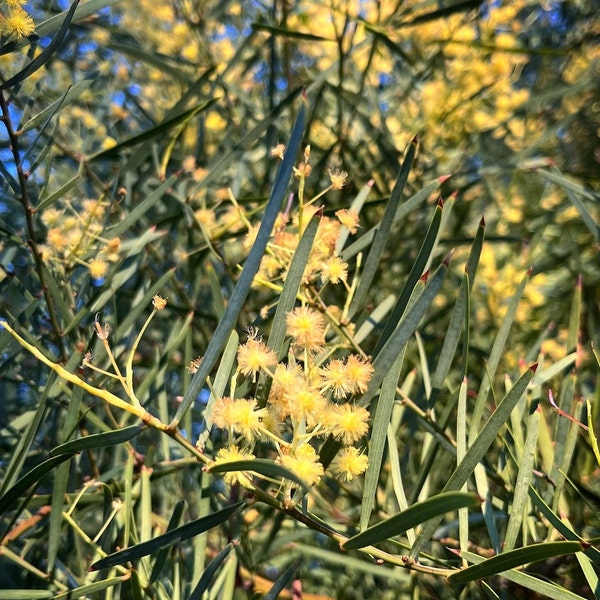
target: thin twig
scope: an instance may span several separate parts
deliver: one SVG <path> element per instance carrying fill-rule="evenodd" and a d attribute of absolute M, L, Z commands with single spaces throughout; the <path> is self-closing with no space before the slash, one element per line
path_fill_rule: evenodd
<path fill-rule="evenodd" d="M 27 229 L 27 243 L 32 253 L 36 272 L 38 276 L 47 305 L 49 318 L 60 350 L 60 358 L 63 362 L 69 359 L 62 329 L 58 320 L 54 299 L 49 291 L 43 267 L 44 265 L 42 257 L 36 242 L 35 228 L 33 216 L 34 210 L 31 204 L 27 187 L 27 181 L 29 174 L 24 171 L 21 161 L 21 153 L 19 149 L 19 140 L 12 123 L 10 116 L 8 103 L 3 90 L 0 90 L 0 108 L 2 113 L 0 120 L 4 123 L 10 142 L 10 147 L 16 167 L 20 190 L 19 200 L 23 208 L 25 216 Z"/>

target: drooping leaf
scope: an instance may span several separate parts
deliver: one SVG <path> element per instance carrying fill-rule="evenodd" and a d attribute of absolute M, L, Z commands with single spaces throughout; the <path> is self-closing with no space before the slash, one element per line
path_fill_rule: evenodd
<path fill-rule="evenodd" d="M 429 498 L 408 508 L 400 513 L 382 521 L 358 534 L 350 538 L 340 546 L 344 549 L 349 550 L 361 548 L 387 540 L 404 532 L 437 516 L 466 507 L 479 505 L 481 499 L 475 494 L 460 492 L 446 492 Z"/>
<path fill-rule="evenodd" d="M 134 425 L 121 429 L 89 435 L 69 441 L 56 447 L 51 450 L 50 455 L 53 456 L 68 453 L 77 453 L 88 450 L 113 446 L 131 440 L 147 427 L 141 422 L 140 424 Z"/>
<path fill-rule="evenodd" d="M 249 460 L 244 460 L 225 462 L 212 465 L 206 468 L 207 472 L 214 473 L 241 472 L 245 471 L 257 473 L 257 474 L 274 479 L 287 479 L 305 488 L 306 488 L 306 483 L 294 473 L 285 467 L 271 460 L 265 459 L 253 459 Z"/>
<path fill-rule="evenodd" d="M 586 548 L 586 544 L 576 541 L 561 541 L 557 542 L 550 542 L 536 544 L 499 554 L 480 563 L 469 567 L 447 577 L 451 583 L 462 584 L 494 575 L 538 561 L 549 560 L 553 558 L 582 551 Z"/>
<path fill-rule="evenodd" d="M 0 516 L 17 503 L 30 488 L 35 485 L 48 473 L 57 466 L 67 460 L 71 459 L 75 455 L 72 453 L 52 457 L 44 461 L 29 471 L 0 497 Z"/>
<path fill-rule="evenodd" d="M 219 511 L 176 528 L 152 539 L 117 552 L 97 561 L 90 566 L 89 571 L 97 571 L 140 558 L 169 547 L 196 536 L 224 522 L 233 515 L 241 510 L 247 504 L 244 502 L 238 502 Z"/>

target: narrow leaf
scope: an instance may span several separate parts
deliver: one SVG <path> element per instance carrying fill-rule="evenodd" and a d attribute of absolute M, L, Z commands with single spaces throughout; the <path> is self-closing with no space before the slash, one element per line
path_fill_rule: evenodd
<path fill-rule="evenodd" d="M 574 593 L 562 586 L 538 578 L 521 571 L 513 570 L 502 572 L 503 577 L 525 588 L 533 591 L 543 598 L 550 598 L 554 600 L 586 600 L 585 598 Z M 461 552 L 461 556 L 470 562 L 478 565 L 487 560 L 478 555 L 470 552 Z"/>
<path fill-rule="evenodd" d="M 169 556 L 169 548 L 163 548 L 158 553 L 151 572 L 150 579 L 150 583 L 156 582 Z M 167 526 L 167 532 L 170 532 L 176 529 L 180 524 L 185 506 L 185 500 L 179 500 L 175 505 L 171 517 Z"/>
<path fill-rule="evenodd" d="M 181 123 L 185 122 L 207 109 L 218 101 L 218 98 L 214 98 L 206 102 L 162 122 L 158 125 L 119 143 L 115 146 L 99 152 L 89 157 L 88 161 L 89 163 L 114 157 L 124 150 L 138 145 L 163 135 Z"/>
<path fill-rule="evenodd" d="M 293 256 L 277 306 L 267 344 L 279 356 L 283 347 L 286 329 L 286 318 L 289 312 L 293 309 L 301 282 L 304 274 L 313 245 L 317 230 L 321 219 L 313 217 L 304 231 Z"/>
<path fill-rule="evenodd" d="M 451 314 L 449 323 L 432 380 L 432 393 L 429 399 L 428 408 L 433 409 L 438 395 L 448 374 L 457 349 L 463 324 L 468 314 L 470 295 L 483 243 L 485 227 L 483 219 L 478 228 L 465 269 L 465 272 L 457 298 Z"/>
<path fill-rule="evenodd" d="M 92 564 L 89 570 L 94 571 L 107 568 L 143 557 L 161 549 L 170 547 L 206 531 L 222 523 L 245 506 L 245 502 L 239 502 L 217 512 L 186 524 L 150 540 L 112 554 Z"/>
<path fill-rule="evenodd" d="M 113 446 L 131 440 L 147 427 L 141 423 L 139 424 L 112 431 L 88 435 L 84 437 L 69 441 L 54 448 L 50 451 L 50 455 L 54 456 L 67 453 L 77 453 L 88 450 Z"/>
<path fill-rule="evenodd" d="M 306 115 L 306 109 L 303 102 L 292 131 L 291 137 L 274 183 L 255 242 L 246 260 L 240 277 L 235 287 L 225 311 L 209 343 L 198 371 L 196 372 L 171 424 L 172 427 L 176 426 L 195 400 L 197 396 L 218 359 L 219 355 L 236 323 L 239 314 L 249 292 L 256 273 L 260 265 L 267 244 L 284 199 L 295 162 L 297 153 L 301 143 Z"/>
<path fill-rule="evenodd" d="M 201 600 L 203 593 L 207 591 L 218 568 L 227 557 L 233 548 L 237 545 L 238 541 L 232 541 L 223 548 L 208 565 L 204 571 L 198 583 L 188 598 L 188 600 Z"/>
<path fill-rule="evenodd" d="M 389 372 L 399 353 L 416 330 L 422 318 L 440 290 L 447 272 L 447 266 L 443 263 L 429 280 L 423 292 L 416 301 L 414 305 L 409 309 L 396 329 L 392 334 L 374 360 L 375 371 L 366 392 L 360 401 L 363 406 L 368 404 L 377 391 L 385 376 Z"/>
<path fill-rule="evenodd" d="M 401 199 L 408 176 L 416 155 L 417 145 L 415 138 L 410 144 L 407 150 L 405 158 L 399 172 L 397 180 L 385 210 L 380 226 L 375 235 L 371 248 L 367 257 L 358 287 L 349 309 L 348 319 L 352 317 L 363 306 L 375 274 L 389 236 L 396 212 Z"/>
<path fill-rule="evenodd" d="M 462 584 L 478 579 L 498 574 L 530 563 L 575 553 L 584 550 L 587 545 L 577 541 L 561 541 L 557 542 L 536 544 L 497 555 L 478 564 L 469 567 L 447 577 L 451 583 Z"/>
<path fill-rule="evenodd" d="M 206 467 L 206 471 L 210 473 L 243 472 L 242 471 L 253 472 L 263 476 L 275 479 L 283 478 L 294 482 L 306 489 L 306 483 L 290 470 L 279 464 L 267 459 L 253 459 L 247 460 L 234 461 L 216 464 Z"/>
<path fill-rule="evenodd" d="M 478 505 L 480 501 L 479 497 L 475 494 L 459 492 L 447 492 L 432 497 L 422 502 L 415 504 L 408 509 L 378 523 L 344 542 L 341 547 L 346 550 L 352 550 L 375 544 L 401 534 L 410 529 L 432 518 L 461 508 Z"/>
<path fill-rule="evenodd" d="M 432 253 L 438 234 L 442 218 L 442 206 L 439 202 L 435 209 L 433 217 L 418 254 L 415 260 L 395 306 L 387 322 L 374 353 L 376 355 L 387 340 L 397 325 L 405 311 L 410 297 L 417 283 L 423 274 L 426 266 L 430 261 Z"/>
<path fill-rule="evenodd" d="M 137 224 L 142 217 L 147 212 L 157 203 L 162 199 L 164 195 L 173 185 L 179 178 L 179 174 L 174 174 L 170 177 L 154 190 L 141 202 L 128 212 L 124 219 L 106 231 L 105 235 L 110 238 L 119 237 L 135 224 Z"/>
<path fill-rule="evenodd" d="M 521 526 L 525 512 L 528 495 L 529 486 L 533 477 L 533 472 L 536 455 L 536 449 L 540 416 L 540 409 L 538 408 L 528 417 L 526 440 L 519 461 L 519 466 L 510 514 L 504 541 L 504 550 L 509 551 L 514 548 Z"/>
<path fill-rule="evenodd" d="M 277 600 L 280 596 L 280 594 L 292 579 L 298 570 L 299 565 L 297 562 L 291 564 L 276 580 L 271 588 L 266 594 L 262 596 L 262 600 Z"/>
<path fill-rule="evenodd" d="M 53 102 L 48 106 L 30 119 L 20 129 L 24 132 L 28 131 L 41 125 L 53 117 L 75 100 L 83 93 L 90 88 L 97 78 L 98 71 L 88 74 L 80 81 L 69 87 L 62 97 Z"/>
<path fill-rule="evenodd" d="M 73 457 L 73 454 L 62 454 L 62 455 L 49 458 L 35 467 L 21 478 L 9 489 L 0 497 L 0 515 L 4 514 L 10 508 L 21 499 L 22 495 L 28 491 L 31 487 L 35 485 L 48 473 L 57 466 L 67 460 Z"/>
<path fill-rule="evenodd" d="M 129 575 L 125 575 L 101 580 L 80 586 L 76 588 L 65 591 L 52 596 L 53 600 L 72 600 L 83 597 L 89 597 L 90 595 L 99 593 L 110 588 L 124 583 L 127 579 Z M 106 598 L 112 597 L 107 594 L 102 596 Z"/>
<path fill-rule="evenodd" d="M 527 387 L 535 372 L 535 365 L 524 373 L 506 395 L 483 426 L 479 434 L 469 448 L 463 459 L 449 478 L 443 489 L 444 492 L 459 489 L 473 473 L 477 464 L 481 461 L 485 453 L 496 438 L 500 430 L 509 417 L 510 413 L 526 391 Z M 440 518 L 430 521 L 424 526 L 411 550 L 411 556 L 415 557 L 429 540 L 438 525 Z"/>

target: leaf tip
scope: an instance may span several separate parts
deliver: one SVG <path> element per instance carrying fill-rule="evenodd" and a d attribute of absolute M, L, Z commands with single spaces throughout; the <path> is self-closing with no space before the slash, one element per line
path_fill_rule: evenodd
<path fill-rule="evenodd" d="M 439 184 L 442 184 L 452 177 L 452 174 L 447 174 L 445 175 L 439 176 L 438 179 Z"/>

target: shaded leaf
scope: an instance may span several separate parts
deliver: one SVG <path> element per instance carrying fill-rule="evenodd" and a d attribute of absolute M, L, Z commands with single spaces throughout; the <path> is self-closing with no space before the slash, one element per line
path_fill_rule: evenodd
<path fill-rule="evenodd" d="M 10 508 L 21 499 L 22 495 L 39 482 L 44 476 L 61 463 L 72 458 L 74 454 L 63 454 L 50 458 L 44 461 L 32 469 L 21 478 L 0 497 L 0 515 L 4 514 Z"/>
<path fill-rule="evenodd" d="M 162 122 L 158 125 L 128 139 L 123 141 L 112 147 L 101 151 L 89 157 L 87 162 L 93 162 L 113 157 L 117 155 L 123 150 L 136 146 L 165 134 L 181 123 L 185 122 L 207 109 L 218 101 L 218 98 L 214 98 L 195 107 Z"/>
<path fill-rule="evenodd" d="M 97 561 L 90 566 L 89 571 L 95 571 L 107 568 L 143 557 L 162 549 L 170 547 L 206 531 L 222 523 L 245 506 L 246 502 L 239 502 L 212 514 L 186 524 L 150 540 L 122 550 Z"/>
<path fill-rule="evenodd" d="M 231 551 L 238 543 L 238 541 L 232 541 L 223 548 L 208 565 L 204 571 L 198 583 L 188 598 L 188 600 L 201 600 L 203 593 L 207 591 L 218 568 L 227 557 Z"/>
<path fill-rule="evenodd" d="M 168 558 L 170 548 L 166 547 L 159 551 L 153 566 L 149 581 L 151 583 L 157 580 Z M 175 505 L 170 519 L 166 531 L 170 532 L 174 530 L 179 526 L 185 506 L 185 500 L 179 500 Z"/>
<path fill-rule="evenodd" d="M 73 101 L 77 99 L 81 94 L 88 90 L 98 77 L 98 72 L 88 73 L 81 81 L 69 87 L 62 97 L 53 102 L 48 106 L 30 119 L 22 126 L 21 131 L 27 131 L 37 127 L 46 121 L 52 118 Z"/>
<path fill-rule="evenodd" d="M 288 566 L 286 570 L 278 577 L 271 588 L 262 598 L 262 600 L 277 600 L 279 595 L 292 579 L 298 570 L 300 564 L 296 562 Z"/>
<path fill-rule="evenodd" d="M 141 423 L 139 424 L 112 431 L 93 434 L 73 440 L 69 441 L 54 448 L 50 451 L 50 455 L 54 456 L 67 453 L 78 453 L 87 450 L 109 447 L 131 440 L 147 427 Z"/>

